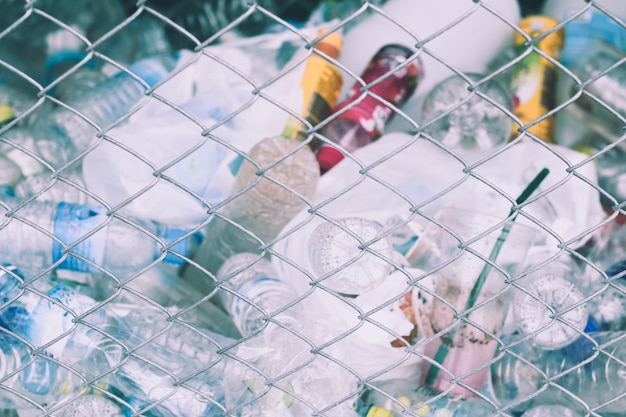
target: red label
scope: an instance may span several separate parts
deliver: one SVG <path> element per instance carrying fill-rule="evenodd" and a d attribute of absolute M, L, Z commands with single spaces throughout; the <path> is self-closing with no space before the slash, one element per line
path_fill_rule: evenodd
<path fill-rule="evenodd" d="M 397 107 L 402 106 L 413 93 L 422 74 L 422 64 L 417 58 L 407 65 L 399 69 L 396 68 L 404 63 L 412 54 L 411 50 L 401 45 L 387 45 L 379 50 L 370 62 L 361 77 L 362 81 L 367 85 L 387 74 L 392 74 L 361 92 L 362 84 L 358 82 L 354 84 L 347 99 L 338 106 L 335 112 L 339 112 L 349 106 L 352 107 L 339 117 L 358 122 L 368 133 L 372 141 L 381 136 L 385 125 L 393 115 L 393 110 L 384 102 L 372 96 L 372 94 Z"/>

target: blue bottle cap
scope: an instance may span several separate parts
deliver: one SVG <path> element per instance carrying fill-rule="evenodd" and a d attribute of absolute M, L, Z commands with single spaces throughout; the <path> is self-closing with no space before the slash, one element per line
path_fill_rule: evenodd
<path fill-rule="evenodd" d="M 172 253 L 175 252 L 183 256 L 188 257 L 192 256 L 196 248 L 202 243 L 202 233 L 196 232 L 171 247 L 164 260 L 165 262 L 178 265 L 181 265 L 185 263 L 184 259 Z M 165 233 L 164 239 L 168 244 L 177 240 L 190 232 L 188 230 L 176 229 L 167 229 Z"/>

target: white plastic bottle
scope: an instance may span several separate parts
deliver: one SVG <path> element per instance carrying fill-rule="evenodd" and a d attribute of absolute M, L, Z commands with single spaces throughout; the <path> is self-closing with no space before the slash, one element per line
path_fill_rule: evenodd
<path fill-rule="evenodd" d="M 387 16 L 375 13 L 360 22 L 346 33 L 344 43 L 344 51 L 339 61 L 354 74 L 361 74 L 369 59 L 385 44 L 394 43 L 403 44 L 417 51 L 416 45 L 437 34 L 422 46 L 434 55 L 431 56 L 424 51 L 419 55 L 424 65 L 424 76 L 415 94 L 403 107 L 403 111 L 414 120 L 419 120 L 421 104 L 425 96 L 437 83 L 454 74 L 446 65 L 450 65 L 459 71 L 485 73 L 488 65 L 513 39 L 514 29 L 505 22 L 516 24 L 520 18 L 520 9 L 517 0 L 492 0 L 477 2 L 469 0 L 447 0 L 441 1 L 419 0 L 390 0 L 380 8 Z M 351 84 L 352 76 L 344 74 L 344 97 Z M 402 118 L 398 117 L 387 127 L 387 132 L 397 130 L 391 125 L 402 126 Z M 445 61 L 445 65 L 437 60 Z M 488 10 L 493 10 L 497 16 Z"/>
<path fill-rule="evenodd" d="M 10 261 L 26 273 L 40 273 L 45 267 L 80 272 L 96 272 L 103 268 L 116 275 L 140 270 L 156 260 L 162 255 L 163 246 L 159 241 L 169 244 L 181 238 L 185 232 L 178 229 L 168 229 L 157 223 L 134 219 L 132 226 L 115 218 L 107 223 L 106 209 L 98 206 L 61 203 L 49 201 L 32 201 L 21 209 L 16 211 L 0 231 L 0 261 Z M 184 256 L 189 256 L 193 253 L 195 240 L 183 239 L 170 250 Z M 162 260 L 181 265 L 185 260 L 169 251 Z M 64 253 L 64 246 L 75 244 L 79 239 L 83 240 L 67 251 L 79 255 L 75 256 Z M 4 215 L 8 211 L 3 208 L 0 210 Z M 33 222 L 37 227 L 30 226 L 27 222 Z M 91 235 L 94 229 L 100 229 Z"/>
<path fill-rule="evenodd" d="M 224 306 L 230 313 L 236 326 L 244 337 L 252 335 L 265 325 L 263 318 L 266 314 L 271 315 L 295 300 L 297 296 L 294 290 L 285 282 L 280 279 L 271 262 L 252 253 L 241 253 L 233 256 L 224 263 L 218 273 L 218 279 L 226 287 L 220 293 L 220 297 Z M 271 318 L 286 326 L 293 324 L 298 318 L 287 310 Z"/>

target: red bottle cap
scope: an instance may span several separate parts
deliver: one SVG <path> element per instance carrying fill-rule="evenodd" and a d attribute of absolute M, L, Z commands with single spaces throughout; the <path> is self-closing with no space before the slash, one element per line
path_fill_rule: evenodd
<path fill-rule="evenodd" d="M 345 156 L 339 150 L 331 146 L 325 144 L 321 146 L 316 155 L 316 158 L 320 166 L 321 172 L 323 173 L 329 170 L 342 160 Z"/>

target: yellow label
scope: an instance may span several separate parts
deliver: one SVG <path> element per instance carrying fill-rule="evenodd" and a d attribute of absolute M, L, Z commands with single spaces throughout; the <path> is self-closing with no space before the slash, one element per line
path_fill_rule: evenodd
<path fill-rule="evenodd" d="M 73 385 L 71 381 L 69 380 L 64 380 L 64 381 L 60 383 L 59 388 L 60 388 L 60 392 L 64 395 L 66 395 L 72 392 Z"/>
<path fill-rule="evenodd" d="M 337 103 L 343 82 L 342 74 L 336 66 L 325 58 L 314 52 L 307 60 L 301 82 L 301 87 L 303 95 L 303 107 L 301 111 L 302 118 L 306 120 L 314 126 L 318 124 L 331 114 Z M 302 123 L 295 118 L 290 118 L 283 132 L 283 136 L 295 138 L 303 128 Z"/>
<path fill-rule="evenodd" d="M 9 122 L 15 118 L 15 115 L 11 106 L 7 104 L 0 104 L 0 126 L 1 126 Z"/>
<path fill-rule="evenodd" d="M 405 396 L 400 396 L 396 399 L 403 405 L 395 404 L 396 410 L 397 408 L 400 412 L 401 411 L 411 406 L 411 400 L 409 397 Z"/>
<path fill-rule="evenodd" d="M 372 406 L 368 411 L 366 417 L 393 417 L 393 413 L 389 410 L 380 407 L 374 406 Z"/>
<path fill-rule="evenodd" d="M 301 87 L 305 98 L 302 113 L 308 121 L 313 121 L 317 124 L 329 115 L 337 103 L 342 86 L 343 80 L 341 73 L 336 66 L 320 56 L 314 54 L 309 58 L 301 84 Z"/>
<path fill-rule="evenodd" d="M 556 99 L 557 69 L 554 64 L 533 50 L 532 52 L 516 65 L 514 69 L 512 88 L 515 94 L 514 99 L 514 110 L 524 126 L 543 117 L 551 110 L 556 107 Z M 533 39 L 538 37 L 551 30 L 557 25 L 558 21 L 546 16 L 531 16 L 520 21 L 519 27 Z M 564 32 L 562 28 L 549 34 L 538 42 L 536 46 L 547 55 L 558 61 L 564 42 Z M 527 130 L 547 142 L 553 143 L 554 120 L 552 116 L 542 120 Z M 526 38 L 519 33 L 515 34 L 515 44 L 519 56 L 528 48 Z M 513 134 L 517 137 L 519 125 L 515 122 Z"/>
<path fill-rule="evenodd" d="M 430 412 L 430 405 L 427 404 L 422 407 L 421 407 L 416 410 L 416 414 L 419 416 L 427 416 Z M 418 405 L 422 403 L 424 402 L 419 402 Z"/>
<path fill-rule="evenodd" d="M 293 404 L 293 400 L 294 400 L 293 396 L 286 392 L 284 393 L 283 394 L 283 403 L 285 404 L 286 408 L 290 408 Z M 293 394 L 294 390 L 293 385 L 289 382 L 287 382 L 284 387 L 288 392 L 292 392 Z"/>

